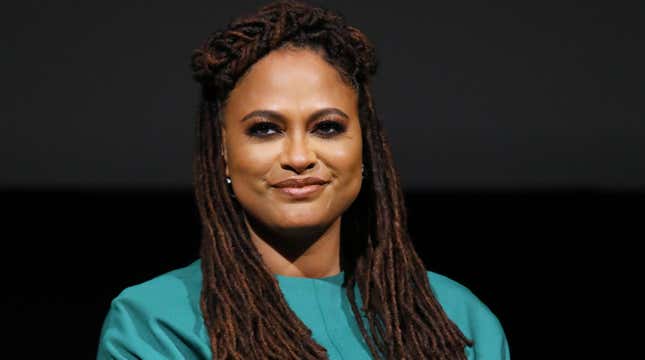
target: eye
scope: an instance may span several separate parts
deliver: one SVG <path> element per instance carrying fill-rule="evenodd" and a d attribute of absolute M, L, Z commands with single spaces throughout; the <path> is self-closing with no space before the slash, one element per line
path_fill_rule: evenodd
<path fill-rule="evenodd" d="M 247 131 L 247 135 L 255 137 L 268 137 L 274 135 L 278 133 L 280 129 L 276 124 L 266 121 L 262 121 L 252 125 Z"/>
<path fill-rule="evenodd" d="M 346 127 L 340 122 L 335 120 L 324 120 L 319 122 L 316 127 L 315 132 L 324 137 L 332 137 L 344 132 Z"/>

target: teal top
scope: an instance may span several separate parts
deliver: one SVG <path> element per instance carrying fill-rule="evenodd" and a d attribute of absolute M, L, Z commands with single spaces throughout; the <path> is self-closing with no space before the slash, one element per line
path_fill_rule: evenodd
<path fill-rule="evenodd" d="M 211 359 L 210 345 L 199 305 L 202 278 L 201 261 L 198 260 L 185 267 L 166 273 L 148 281 L 125 289 L 112 302 L 102 327 L 97 354 L 97 359 Z M 350 359 L 355 360 L 372 358 L 356 322 L 342 285 L 344 272 L 332 276 L 321 278 L 309 278 L 275 275 L 288 304 L 299 317 L 312 331 L 313 339 L 326 349 L 330 360 Z M 468 359 L 487 360 L 510 359 L 508 346 L 502 326 L 494 314 L 468 289 L 447 277 L 428 271 L 427 273 L 430 285 L 449 318 L 456 323 L 466 337 L 474 341 L 474 346 L 465 348 Z M 356 286 L 357 302 L 360 309 L 361 303 L 359 293 Z"/>

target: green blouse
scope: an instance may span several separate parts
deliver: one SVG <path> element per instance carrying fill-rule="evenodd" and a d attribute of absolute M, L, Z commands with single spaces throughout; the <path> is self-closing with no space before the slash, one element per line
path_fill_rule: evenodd
<path fill-rule="evenodd" d="M 210 345 L 199 305 L 202 278 L 201 261 L 197 260 L 188 266 L 166 273 L 148 281 L 125 289 L 112 302 L 102 327 L 97 354 L 97 359 L 211 359 Z M 342 286 L 344 272 L 324 278 L 306 278 L 275 275 L 287 302 L 292 309 L 311 330 L 314 340 L 327 349 L 329 359 L 372 359 L 369 350 L 361 334 Z M 431 272 L 427 272 L 431 287 L 450 319 L 457 324 L 466 337 L 474 341 L 474 346 L 465 348 L 469 360 L 510 359 L 508 345 L 501 324 L 492 312 L 468 289 L 447 277 Z M 356 286 L 357 302 L 361 307 L 359 292 Z"/>

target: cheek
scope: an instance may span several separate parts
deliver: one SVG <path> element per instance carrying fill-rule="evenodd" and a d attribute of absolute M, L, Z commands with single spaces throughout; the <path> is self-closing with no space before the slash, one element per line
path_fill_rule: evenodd
<path fill-rule="evenodd" d="M 329 166 L 335 180 L 335 185 L 332 192 L 328 193 L 331 197 L 327 205 L 328 209 L 333 210 L 331 215 L 340 216 L 354 201 L 360 192 L 362 184 L 361 163 L 362 165 L 362 148 L 360 143 L 352 142 L 352 144 L 346 147 L 338 147 L 334 150 L 329 152 Z"/>
<path fill-rule="evenodd" d="M 335 184 L 332 192 L 327 194 L 332 197 L 329 200 L 328 208 L 346 209 L 355 199 L 360 191 L 362 184 L 362 175 L 361 171 L 362 157 L 362 143 L 354 138 L 334 144 L 328 143 L 321 155 L 322 161 L 325 162 L 330 172 Z"/>
<path fill-rule="evenodd" d="M 237 177 L 249 175 L 254 175 L 256 176 L 265 174 L 271 167 L 275 160 L 276 155 L 279 151 L 279 147 L 274 144 L 266 143 L 268 144 L 249 144 L 232 146 L 229 153 L 229 167 L 232 177 Z"/>
<path fill-rule="evenodd" d="M 233 181 L 232 186 L 234 192 L 244 207 L 250 207 L 254 208 L 258 207 L 263 200 L 268 195 L 266 182 L 267 177 L 275 163 L 276 157 L 279 153 L 279 147 L 272 143 L 256 144 L 238 142 L 240 143 L 230 147 L 228 158 L 229 173 Z"/>
<path fill-rule="evenodd" d="M 329 145 L 324 148 L 324 159 L 334 173 L 334 175 L 346 181 L 361 174 L 362 154 L 362 142 L 353 140 L 353 139 L 336 145 L 337 146 Z"/>

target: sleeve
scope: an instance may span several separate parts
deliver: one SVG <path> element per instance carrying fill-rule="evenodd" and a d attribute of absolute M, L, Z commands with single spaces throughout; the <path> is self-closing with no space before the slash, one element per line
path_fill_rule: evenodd
<path fill-rule="evenodd" d="M 165 326 L 153 313 L 155 308 L 135 296 L 129 296 L 127 290 L 114 299 L 105 318 L 101 332 L 97 354 L 97 360 L 110 359 L 124 360 L 137 359 L 180 359 L 185 357 L 174 342 L 169 326 Z"/>
<path fill-rule="evenodd" d="M 464 348 L 468 360 L 510 360 L 509 345 L 504 330 L 500 321 L 487 305 L 482 302 L 476 295 L 463 285 L 445 276 L 428 271 L 428 277 L 433 291 L 448 316 L 461 330 L 465 337 L 473 341 L 473 346 Z"/>
<path fill-rule="evenodd" d="M 116 360 L 145 359 L 158 359 L 167 358 L 167 354 L 161 352 L 162 347 L 154 335 L 145 312 L 130 302 L 117 297 L 112 302 L 103 324 L 99 341 L 97 356 L 97 360 L 118 359 Z"/>
<path fill-rule="evenodd" d="M 501 324 L 497 317 L 484 306 L 480 308 L 478 316 L 474 317 L 471 324 L 472 332 L 472 339 L 475 345 L 470 349 L 468 358 L 474 360 L 510 360 L 510 354 L 508 342 Z"/>

